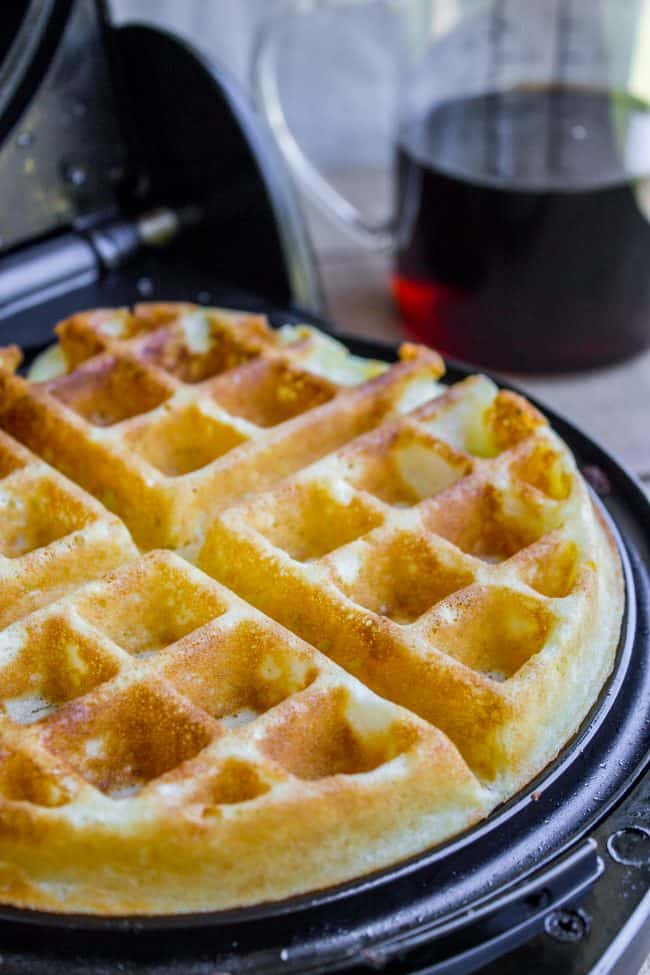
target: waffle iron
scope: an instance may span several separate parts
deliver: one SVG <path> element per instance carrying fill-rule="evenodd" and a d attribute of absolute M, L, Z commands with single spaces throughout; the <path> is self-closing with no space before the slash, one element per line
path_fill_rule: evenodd
<path fill-rule="evenodd" d="M 432 851 L 350 884 L 275 904 L 208 914 L 139 918 L 64 916 L 0 907 L 0 975 L 106 975 L 123 971 L 137 975 L 254 975 L 386 972 L 397 975 L 459 975 L 480 970 L 488 975 L 636 975 L 650 949 L 650 506 L 642 488 L 610 455 L 565 420 L 545 411 L 573 450 L 617 538 L 626 577 L 626 614 L 615 670 L 579 733 L 541 776 L 481 824 Z M 19 342 L 32 356 L 50 339 L 52 323 L 78 309 L 146 300 L 183 300 L 266 311 L 273 323 L 308 321 L 327 331 L 337 331 L 324 317 L 318 274 L 295 194 L 267 134 L 228 75 L 173 35 L 140 24 L 113 28 L 100 0 L 6 0 L 0 11 L 0 342 Z M 353 352 L 389 360 L 396 356 L 393 346 L 346 337 Z M 447 377 L 455 382 L 471 370 L 450 362 Z"/>

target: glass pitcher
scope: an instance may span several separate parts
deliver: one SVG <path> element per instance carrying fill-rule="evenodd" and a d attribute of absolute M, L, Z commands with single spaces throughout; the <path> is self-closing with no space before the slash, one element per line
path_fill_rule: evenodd
<path fill-rule="evenodd" d="M 650 340 L 650 4 L 646 0 L 309 0 L 295 3 L 265 29 L 258 43 L 255 91 L 287 161 L 312 196 L 333 217 L 372 247 L 389 247 L 393 253 L 392 291 L 406 331 L 447 353 L 492 367 L 528 370 L 568 369 L 608 363 L 643 350 Z M 344 38 L 350 13 L 367 18 L 369 33 L 391 32 L 387 72 L 396 68 L 395 117 L 391 121 L 397 207 L 388 220 L 372 224 L 328 179 L 302 149 L 288 123 L 276 78 L 298 17 L 305 87 L 310 86 L 310 48 L 322 42 L 323 12 Z"/>

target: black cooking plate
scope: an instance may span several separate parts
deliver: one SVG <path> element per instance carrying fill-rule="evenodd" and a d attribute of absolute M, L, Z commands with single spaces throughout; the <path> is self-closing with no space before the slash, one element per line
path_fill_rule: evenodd
<path fill-rule="evenodd" d="M 567 441 L 592 484 L 619 546 L 626 580 L 625 620 L 614 673 L 577 736 L 545 772 L 481 824 L 429 852 L 352 883 L 279 903 L 221 912 L 163 917 L 99 918 L 0 908 L 0 971 L 39 973 L 128 971 L 198 975 L 236 973 L 361 971 L 386 966 L 389 972 L 461 973 L 471 971 L 510 951 L 488 970 L 505 974 L 516 971 L 577 973 L 590 972 L 597 959 L 609 958 L 609 965 L 597 971 L 633 972 L 647 947 L 650 910 L 650 784 L 645 772 L 650 742 L 650 605 L 648 585 L 650 506 L 641 487 L 610 455 L 565 420 L 544 409 L 556 430 Z M 346 343 L 354 353 L 393 360 L 396 346 L 347 337 Z M 327 330 L 329 323 L 297 311 L 271 310 L 273 323 L 308 320 Z M 218 292 L 219 303 L 256 309 L 260 304 L 246 295 Z M 462 364 L 448 363 L 447 379 L 454 382 L 472 371 Z"/>

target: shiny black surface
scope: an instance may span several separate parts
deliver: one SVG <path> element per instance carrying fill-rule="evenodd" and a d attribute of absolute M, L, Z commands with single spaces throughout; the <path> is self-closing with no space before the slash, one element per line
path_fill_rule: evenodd
<path fill-rule="evenodd" d="M 130 24 L 113 29 L 105 22 L 101 0 L 31 0 L 18 27 L 13 4 L 0 7 L 0 34 L 13 36 L 0 69 L 0 343 L 17 338 L 28 350 L 46 339 L 53 321 L 84 307 L 124 303 L 135 293 L 146 299 L 152 287 L 171 296 L 192 297 L 219 282 L 230 288 L 244 287 L 267 301 L 286 305 L 294 301 L 314 311 L 322 302 L 318 273 L 295 191 L 269 134 L 228 72 L 173 35 L 147 26 Z M 134 248 L 123 271 L 110 271 L 96 241 L 117 220 L 130 221 L 158 207 L 193 208 L 201 217 L 167 246 L 149 250 Z"/>
<path fill-rule="evenodd" d="M 15 0 L 0 4 L 0 35 L 13 38 L 0 69 L 0 254 L 27 241 L 76 225 L 95 221 L 118 209 L 118 190 L 124 175 L 127 152 L 118 118 L 103 29 L 95 0 L 32 0 L 23 4 L 24 16 L 16 30 Z"/>

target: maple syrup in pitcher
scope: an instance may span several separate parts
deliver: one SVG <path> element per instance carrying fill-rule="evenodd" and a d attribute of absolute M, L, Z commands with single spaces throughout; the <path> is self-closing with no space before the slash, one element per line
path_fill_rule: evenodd
<path fill-rule="evenodd" d="M 536 370 L 604 364 L 641 350 L 650 340 L 650 183 L 650 106 L 629 94 L 578 88 L 521 88 L 438 103 L 425 117 L 402 127 L 397 145 L 398 238 L 393 291 L 406 326 L 418 338 L 452 355 L 499 368 Z"/>

